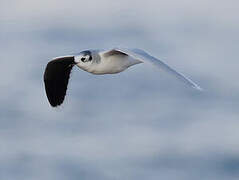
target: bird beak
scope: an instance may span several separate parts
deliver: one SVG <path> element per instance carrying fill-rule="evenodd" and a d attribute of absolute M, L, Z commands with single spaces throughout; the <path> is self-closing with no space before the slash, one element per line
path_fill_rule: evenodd
<path fill-rule="evenodd" d="M 79 63 L 80 61 L 80 56 L 74 56 L 74 63 L 75 65 Z"/>

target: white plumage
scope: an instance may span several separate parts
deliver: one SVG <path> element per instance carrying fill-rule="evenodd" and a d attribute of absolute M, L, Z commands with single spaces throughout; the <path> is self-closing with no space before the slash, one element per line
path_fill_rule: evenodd
<path fill-rule="evenodd" d="M 82 51 L 81 53 L 74 55 L 63 56 L 55 58 L 47 64 L 47 66 L 44 75 L 45 88 L 48 99 L 51 105 L 55 107 L 63 103 L 67 88 L 68 82 L 72 68 L 75 65 L 84 70 L 91 73 L 96 74 L 112 74 L 121 72 L 133 65 L 141 63 L 148 63 L 153 65 L 169 73 L 175 77 L 182 82 L 198 90 L 202 90 L 199 85 L 198 85 L 184 75 L 176 71 L 160 60 L 150 55 L 144 51 L 139 49 L 114 48 L 110 50 L 92 50 Z"/>

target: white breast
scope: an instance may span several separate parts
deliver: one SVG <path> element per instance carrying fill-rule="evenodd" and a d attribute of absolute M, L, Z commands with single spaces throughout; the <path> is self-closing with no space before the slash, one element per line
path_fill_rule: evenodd
<path fill-rule="evenodd" d="M 95 64 L 87 70 L 90 72 L 94 74 L 111 74 L 118 73 L 123 71 L 129 67 L 136 64 L 141 63 L 141 61 L 139 61 L 128 56 L 117 55 L 105 57 L 104 55 L 100 54 L 101 60 L 99 64 Z"/>

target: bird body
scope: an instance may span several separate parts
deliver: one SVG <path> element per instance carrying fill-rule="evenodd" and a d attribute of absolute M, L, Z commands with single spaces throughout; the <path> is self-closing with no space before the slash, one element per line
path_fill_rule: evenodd
<path fill-rule="evenodd" d="M 142 62 L 125 54 L 121 53 L 111 52 L 99 51 L 94 51 L 94 49 L 91 53 L 92 58 L 94 62 L 95 63 L 91 63 L 90 65 L 86 63 L 77 63 L 76 65 L 80 68 L 90 73 L 98 75 L 105 74 L 113 74 L 121 72 L 131 66 Z M 78 58 L 78 56 L 75 56 L 76 61 L 81 58 L 81 54 Z M 81 61 L 79 60 L 78 60 L 79 62 Z"/>
<path fill-rule="evenodd" d="M 182 74 L 173 69 L 169 66 L 160 60 L 150 55 L 144 51 L 139 49 L 114 48 L 109 50 L 89 50 L 83 51 L 78 54 L 66 56 L 63 56 L 55 58 L 47 64 L 44 75 L 44 80 L 46 93 L 50 104 L 54 107 L 61 105 L 63 103 L 66 93 L 68 82 L 70 77 L 70 73 L 72 69 L 75 65 L 84 70 L 90 73 L 98 75 L 105 74 L 112 74 L 119 73 L 125 70 L 129 67 L 141 63 L 148 63 L 153 65 L 167 72 L 175 77 L 179 80 L 188 85 L 198 90 L 202 90 L 198 85 L 188 78 Z"/>

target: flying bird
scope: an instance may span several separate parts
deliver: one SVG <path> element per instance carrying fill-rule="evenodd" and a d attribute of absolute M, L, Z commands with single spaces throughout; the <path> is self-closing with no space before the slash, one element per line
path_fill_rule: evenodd
<path fill-rule="evenodd" d="M 75 65 L 84 70 L 90 73 L 98 75 L 105 74 L 112 74 L 119 73 L 125 70 L 129 67 L 141 63 L 148 63 L 153 65 L 169 73 L 185 84 L 190 86 L 198 90 L 202 90 L 201 87 L 191 80 L 184 75 L 178 72 L 160 60 L 150 55 L 144 51 L 139 49 L 114 48 L 109 50 L 86 50 L 74 55 L 72 55 L 57 57 L 50 61 L 47 65 L 44 73 L 44 77 L 45 89 L 47 97 L 51 106 L 56 107 L 62 104 L 64 100 L 70 75 L 72 69 Z"/>

